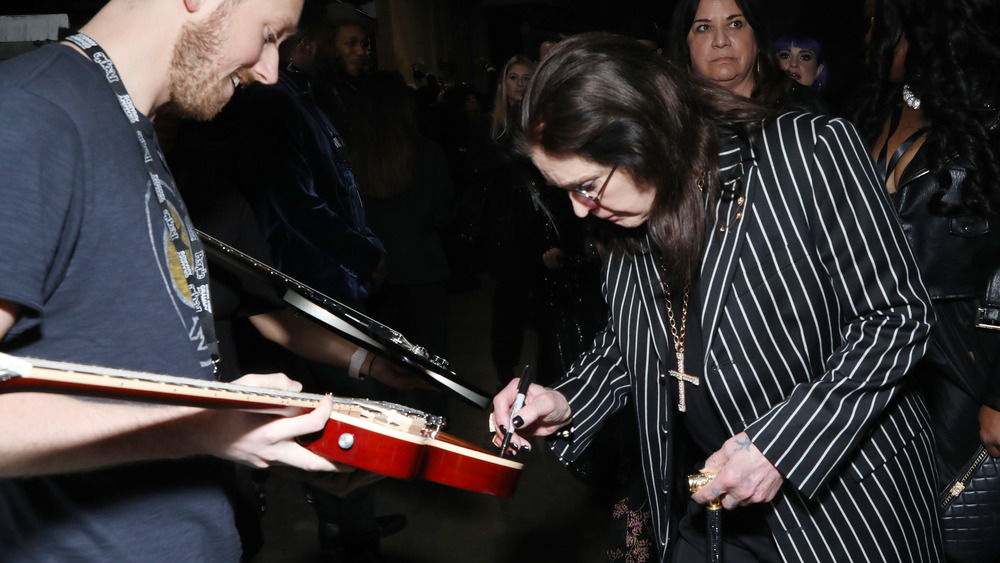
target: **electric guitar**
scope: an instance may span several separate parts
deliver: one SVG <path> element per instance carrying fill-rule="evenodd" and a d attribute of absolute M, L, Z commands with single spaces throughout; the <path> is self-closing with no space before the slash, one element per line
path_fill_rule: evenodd
<path fill-rule="evenodd" d="M 356 468 L 400 479 L 420 478 L 458 488 L 501 497 L 512 495 L 523 465 L 497 456 L 483 449 L 442 432 L 444 418 L 388 402 L 343 398 L 334 398 L 334 409 L 323 431 L 317 434 L 300 437 L 298 442 L 314 453 Z M 196 379 L 93 367 L 0 354 L 0 392 L 30 391 L 102 397 L 145 402 L 253 410 L 293 407 L 315 408 L 322 399 L 321 395 L 290 392 Z"/>
<path fill-rule="evenodd" d="M 249 275 L 271 287 L 275 292 L 275 302 L 284 304 L 308 316 L 314 321 L 366 349 L 383 357 L 397 365 L 404 367 L 436 386 L 481 409 L 486 409 L 492 402 L 492 398 L 473 386 L 460 380 L 448 367 L 448 362 L 442 358 L 432 355 L 423 347 L 410 343 L 401 333 L 366 316 L 361 313 L 199 230 L 198 235 L 202 241 L 212 265 L 222 267 L 238 275 Z"/>

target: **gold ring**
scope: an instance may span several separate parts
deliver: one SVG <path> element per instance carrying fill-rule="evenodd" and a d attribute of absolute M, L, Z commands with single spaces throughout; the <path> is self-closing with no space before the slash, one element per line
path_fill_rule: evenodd
<path fill-rule="evenodd" d="M 490 432 L 495 434 L 496 431 L 496 427 L 494 422 L 493 415 L 494 414 L 490 413 L 488 419 L 488 427 Z"/>

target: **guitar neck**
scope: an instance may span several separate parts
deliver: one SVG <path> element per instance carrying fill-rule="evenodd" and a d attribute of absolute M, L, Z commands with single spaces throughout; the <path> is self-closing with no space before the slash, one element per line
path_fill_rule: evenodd
<path fill-rule="evenodd" d="M 355 468 L 401 479 L 422 478 L 446 485 L 498 496 L 511 496 L 522 465 L 493 455 L 483 449 L 440 432 L 445 420 L 403 406 L 384 402 L 338 398 L 333 398 L 334 408 L 322 432 L 297 437 L 299 443 L 314 453 Z M 314 408 L 323 397 L 313 394 L 297 393 L 233 384 L 138 372 L 108 369 L 27 358 L 18 358 L 0 353 L 0 393 L 15 391 L 42 392 L 105 397 L 150 402 L 273 411 L 279 417 L 282 407 Z"/>
<path fill-rule="evenodd" d="M 366 316 L 361 313 L 223 242 L 199 230 L 198 234 L 211 258 L 222 266 L 263 281 L 279 293 L 283 302 L 323 326 L 339 334 L 370 351 L 381 355 L 397 365 L 408 369 L 420 377 L 478 408 L 485 409 L 493 402 L 491 396 L 462 381 L 449 370 L 447 360 L 430 354 L 424 347 L 411 343 L 399 332 Z"/>
<path fill-rule="evenodd" d="M 28 391 L 60 393 L 157 403 L 178 404 L 191 406 L 235 408 L 244 410 L 279 409 L 286 407 L 315 408 L 323 396 L 315 394 L 292 392 L 205 380 L 122 370 L 109 369 L 36 359 L 26 359 L 0 354 L 0 391 Z M 398 429 L 418 434 L 435 433 L 444 425 L 444 419 L 401 406 L 385 402 L 333 397 L 334 411 L 340 415 L 389 423 Z"/>
<path fill-rule="evenodd" d="M 319 291 L 295 279 L 243 252 L 197 229 L 197 234 L 212 255 L 236 267 L 252 272 L 283 292 L 291 290 L 309 299 L 321 303 L 332 312 L 358 326 L 375 330 L 395 332 L 363 314 L 323 294 Z"/>

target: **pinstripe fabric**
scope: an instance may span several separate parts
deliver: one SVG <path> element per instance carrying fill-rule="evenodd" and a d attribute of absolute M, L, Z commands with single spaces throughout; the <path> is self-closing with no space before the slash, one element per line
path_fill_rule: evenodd
<path fill-rule="evenodd" d="M 940 561 L 940 533 L 936 517 L 928 419 L 922 400 L 903 385 L 903 376 L 923 354 L 933 317 L 915 263 L 881 190 L 864 145 L 851 125 L 842 120 L 807 114 L 786 114 L 768 125 L 753 149 L 731 141 L 720 156 L 723 174 L 739 180 L 746 202 L 722 201 L 709 217 L 700 283 L 704 348 L 704 384 L 730 433 L 744 432 L 785 477 L 784 486 L 772 503 L 768 522 L 783 558 L 789 561 Z M 661 549 L 673 532 L 669 514 L 672 405 L 668 402 L 667 325 L 655 253 L 627 257 L 613 254 L 606 262 L 604 292 L 610 308 L 609 325 L 556 388 L 566 395 L 573 410 L 575 433 L 572 442 L 552 440 L 553 451 L 564 461 L 574 460 L 609 414 L 631 403 L 639 422 L 643 469 Z"/>

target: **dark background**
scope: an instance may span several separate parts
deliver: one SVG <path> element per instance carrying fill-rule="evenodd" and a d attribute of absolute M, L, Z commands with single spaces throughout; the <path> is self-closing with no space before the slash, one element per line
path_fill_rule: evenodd
<path fill-rule="evenodd" d="M 611 1 L 585 0 L 437 0 L 441 4 L 464 20 L 482 18 L 485 23 L 477 29 L 486 29 L 488 53 L 469 54 L 471 58 L 486 57 L 498 66 L 516 53 L 537 58 L 539 44 L 560 35 L 599 30 L 603 31 L 624 32 L 638 21 L 649 27 L 655 24 L 666 37 L 675 0 L 617 0 Z M 863 40 L 867 27 L 862 0 L 760 0 L 768 13 L 773 36 L 792 31 L 804 33 L 818 39 L 826 52 L 829 83 L 826 96 L 835 108 L 848 99 L 859 77 L 864 58 L 865 46 Z M 67 13 L 72 27 L 81 25 L 104 4 L 106 0 L 0 0 L 0 15 L 15 14 Z M 363 0 L 356 0 L 351 3 L 362 6 Z M 452 62 L 457 70 L 463 65 Z M 462 81 L 470 77 L 457 76 Z"/>
<path fill-rule="evenodd" d="M 657 25 L 665 42 L 675 2 L 671 0 L 624 0 L 604 1 L 592 0 L 531 2 L 519 0 L 482 0 L 486 10 L 492 61 L 500 64 L 514 54 L 521 53 L 536 57 L 540 43 L 561 33 L 571 34 L 586 31 L 609 31 L 623 33 L 634 27 L 637 21 Z M 773 39 L 784 33 L 794 32 L 812 36 L 823 45 L 827 60 L 828 86 L 825 96 L 836 106 L 846 102 L 861 75 L 865 52 L 864 38 L 869 24 L 864 14 L 864 0 L 759 0 L 766 11 Z"/>

